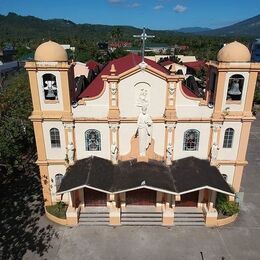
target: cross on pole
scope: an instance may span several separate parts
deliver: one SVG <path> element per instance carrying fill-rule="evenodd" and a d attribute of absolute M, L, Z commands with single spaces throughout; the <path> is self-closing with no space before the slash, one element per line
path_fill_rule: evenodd
<path fill-rule="evenodd" d="M 153 38 L 156 36 L 152 35 L 147 35 L 145 31 L 145 26 L 143 29 L 143 33 L 140 35 L 133 35 L 133 37 L 137 38 L 141 38 L 142 42 L 142 62 L 144 62 L 145 46 L 145 42 L 147 39 L 148 38 Z"/>

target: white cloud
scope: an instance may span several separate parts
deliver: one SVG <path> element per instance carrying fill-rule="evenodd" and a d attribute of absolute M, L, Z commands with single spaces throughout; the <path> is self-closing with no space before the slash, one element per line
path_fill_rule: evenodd
<path fill-rule="evenodd" d="M 179 4 L 175 6 L 173 10 L 178 13 L 182 13 L 186 11 L 187 9 L 188 8 L 182 5 L 179 5 Z"/>
<path fill-rule="evenodd" d="M 157 5 L 152 8 L 155 10 L 159 10 L 164 8 L 164 6 L 162 5 Z"/>
<path fill-rule="evenodd" d="M 135 2 L 131 4 L 128 6 L 132 8 L 137 8 L 141 6 L 141 4 L 137 2 Z"/>

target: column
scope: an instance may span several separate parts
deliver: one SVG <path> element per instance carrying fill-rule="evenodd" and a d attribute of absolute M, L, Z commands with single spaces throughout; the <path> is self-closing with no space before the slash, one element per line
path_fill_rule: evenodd
<path fill-rule="evenodd" d="M 165 160 L 167 165 L 171 165 L 172 163 L 173 158 L 174 142 L 174 134 L 176 126 L 176 123 L 166 123 L 165 140 Z"/>

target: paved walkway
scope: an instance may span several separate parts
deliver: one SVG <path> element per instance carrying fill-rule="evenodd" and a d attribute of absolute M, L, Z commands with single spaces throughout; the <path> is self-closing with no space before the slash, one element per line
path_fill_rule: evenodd
<path fill-rule="evenodd" d="M 260 259 L 260 174 L 259 170 L 260 166 L 260 116 L 253 126 L 250 137 L 250 143 L 247 155 L 249 164 L 246 168 L 242 184 L 242 189 L 245 193 L 244 202 L 237 222 L 228 226 L 220 228 L 190 227 L 174 227 L 170 228 L 160 227 L 86 227 L 82 226 L 73 228 L 67 228 L 59 226 L 55 226 L 57 236 L 53 236 L 50 243 L 52 247 L 48 251 L 43 257 L 49 260 L 55 259 L 70 260 L 86 259 L 89 260 L 102 259 L 106 260 L 129 259 L 141 260 L 145 259 L 154 260 L 176 260 L 183 259 L 188 260 L 192 259 L 197 260 L 229 259 L 236 260 L 256 260 Z M 27 252 L 23 259 L 39 259 L 38 255 Z M 44 217 L 41 222 L 48 222 Z"/>

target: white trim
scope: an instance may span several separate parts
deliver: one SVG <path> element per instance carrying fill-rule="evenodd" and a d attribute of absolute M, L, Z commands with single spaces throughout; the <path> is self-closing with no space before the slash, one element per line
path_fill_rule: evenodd
<path fill-rule="evenodd" d="M 131 191 L 140 189 L 144 188 L 156 191 L 163 192 L 170 194 L 176 195 L 179 193 L 169 191 L 167 190 L 157 188 L 145 185 L 143 185 L 133 188 L 122 190 L 115 192 L 112 194 L 117 194 L 119 193 Z"/>
<path fill-rule="evenodd" d="M 108 194 L 113 194 L 113 193 L 100 189 L 90 186 L 86 185 L 80 185 L 82 186 L 78 186 L 74 188 L 61 192 L 55 193 L 58 195 L 59 195 L 69 192 L 77 190 L 83 188 L 87 188 L 98 191 Z"/>
<path fill-rule="evenodd" d="M 204 186 L 193 189 L 186 191 L 178 193 L 169 191 L 167 190 L 157 188 L 145 185 L 143 185 L 133 188 L 122 190 L 115 192 L 109 192 L 101 189 L 95 188 L 91 186 L 86 185 L 82 185 L 75 188 L 61 192 L 55 194 L 59 195 L 62 194 L 83 188 L 85 187 L 90 189 L 102 192 L 108 194 L 112 194 L 110 195 L 126 192 L 136 190 L 144 188 L 156 191 L 163 192 L 174 195 L 181 195 L 204 189 L 208 189 L 216 191 L 227 195 L 234 196 L 235 196 L 235 194 L 223 191 L 219 189 L 214 188 L 210 186 Z"/>
<path fill-rule="evenodd" d="M 181 195 L 189 193 L 200 190 L 204 189 L 208 189 L 212 190 L 225 194 L 232 196 L 235 196 L 235 194 L 223 191 L 219 189 L 214 188 L 210 186 L 204 186 L 200 187 L 193 189 L 178 193 L 180 194 L 178 195 Z"/>

